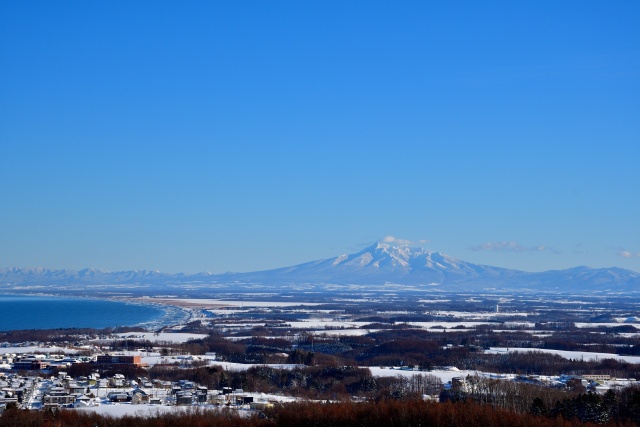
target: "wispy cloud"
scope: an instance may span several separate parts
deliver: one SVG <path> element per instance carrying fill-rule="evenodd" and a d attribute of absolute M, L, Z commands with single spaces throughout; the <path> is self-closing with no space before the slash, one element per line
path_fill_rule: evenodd
<path fill-rule="evenodd" d="M 587 249 L 584 248 L 582 244 L 576 244 L 573 249 L 572 252 L 573 254 L 584 255 L 582 254 L 587 254 L 589 253 Z"/>
<path fill-rule="evenodd" d="M 387 243 L 401 245 L 406 245 L 413 246 L 422 245 L 428 243 L 428 240 L 424 240 L 412 241 L 404 239 L 397 238 L 393 236 L 388 235 L 379 241 L 381 243 Z"/>
<path fill-rule="evenodd" d="M 617 251 L 617 255 L 618 255 L 625 258 L 631 258 L 640 257 L 640 252 L 636 253 L 633 252 L 622 248 L 621 248 Z"/>
<path fill-rule="evenodd" d="M 543 245 L 533 246 L 525 246 L 517 242 L 513 241 L 500 241 L 498 242 L 487 242 L 470 248 L 471 250 L 478 251 L 485 251 L 508 252 L 540 252 L 548 250 L 549 248 Z"/>

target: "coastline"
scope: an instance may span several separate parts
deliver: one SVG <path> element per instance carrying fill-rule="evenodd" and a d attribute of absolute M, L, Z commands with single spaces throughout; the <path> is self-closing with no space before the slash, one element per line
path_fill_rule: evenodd
<path fill-rule="evenodd" d="M 163 328 L 176 326 L 190 322 L 203 317 L 197 313 L 201 310 L 198 310 L 194 307 L 185 306 L 175 303 L 170 303 L 171 298 L 157 298 L 145 296 L 125 299 L 121 297 L 113 297 L 113 300 L 129 304 L 140 305 L 149 305 L 161 310 L 165 313 L 162 318 L 138 324 L 133 326 L 140 326 L 149 331 Z"/>
<path fill-rule="evenodd" d="M 133 306 L 147 306 L 156 309 L 158 313 L 150 315 L 148 319 L 141 321 L 119 323 L 115 322 L 119 326 L 140 327 L 150 331 L 156 330 L 163 327 L 168 327 L 177 325 L 187 323 L 199 317 L 196 311 L 176 304 L 161 303 L 158 301 L 153 301 L 148 298 L 128 298 L 115 296 L 99 295 L 85 295 L 81 296 L 62 293 L 44 292 L 22 292 L 15 289 L 8 292 L 4 292 L 0 293 L 0 299 L 13 297 L 24 298 L 47 298 L 63 300 L 79 300 L 99 302 L 110 302 Z M 89 326 L 80 321 L 75 326 L 67 326 L 53 325 L 50 327 L 35 327 L 32 325 L 26 325 L 23 327 L 14 327 L 2 331 L 23 330 L 33 329 L 38 330 L 72 328 L 90 328 L 99 329 L 110 326 Z"/>
<path fill-rule="evenodd" d="M 222 301 L 210 299 L 184 298 L 154 297 L 144 296 L 146 297 L 139 297 L 132 299 L 135 301 L 139 301 L 146 304 L 147 302 L 155 304 L 166 305 L 179 307 L 185 309 L 201 309 L 199 310 L 216 309 L 229 307 L 233 304 L 225 303 Z"/>

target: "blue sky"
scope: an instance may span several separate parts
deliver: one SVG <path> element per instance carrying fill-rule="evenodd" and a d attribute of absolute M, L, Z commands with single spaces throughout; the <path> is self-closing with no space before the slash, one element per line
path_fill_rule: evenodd
<path fill-rule="evenodd" d="M 639 1 L 417 2 L 344 1 L 212 2 L 46 2 L 26 1 L 0 3 L 0 266 L 39 266 L 51 268 L 156 269 L 169 272 L 248 271 L 278 267 L 354 252 L 389 234 L 473 262 L 532 271 L 587 265 L 594 267 L 618 266 L 640 271 L 640 25 Z"/>

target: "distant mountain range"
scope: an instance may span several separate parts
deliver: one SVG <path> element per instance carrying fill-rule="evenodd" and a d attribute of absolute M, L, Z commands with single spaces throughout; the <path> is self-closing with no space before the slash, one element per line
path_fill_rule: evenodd
<path fill-rule="evenodd" d="M 323 289 L 356 285 L 361 289 L 371 286 L 380 289 L 391 285 L 397 290 L 404 286 L 410 290 L 429 289 L 446 291 L 527 290 L 536 290 L 570 292 L 600 291 L 617 292 L 632 292 L 640 290 L 640 273 L 619 268 L 604 268 L 598 269 L 583 267 L 534 273 L 470 263 L 443 254 L 409 246 L 384 243 L 377 243 L 354 254 L 341 255 L 330 259 L 314 261 L 294 266 L 257 272 L 214 274 L 207 273 L 189 274 L 170 274 L 144 270 L 113 272 L 91 269 L 75 270 L 53 270 L 38 268 L 10 268 L 0 269 L 0 290 L 7 292 L 11 290 L 43 290 L 71 291 L 88 290 L 121 292 L 125 289 L 132 292 L 147 293 L 172 290 L 177 291 L 238 290 L 301 289 L 312 287 Z"/>

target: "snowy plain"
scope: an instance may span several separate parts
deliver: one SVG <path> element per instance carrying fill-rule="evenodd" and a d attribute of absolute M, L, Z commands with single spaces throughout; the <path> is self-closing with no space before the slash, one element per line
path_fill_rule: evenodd
<path fill-rule="evenodd" d="M 613 359 L 630 363 L 640 363 L 640 356 L 626 356 L 610 353 L 587 352 L 581 351 L 570 351 L 546 349 L 507 347 L 492 347 L 484 352 L 486 353 L 497 354 L 513 352 L 541 352 L 545 353 L 556 354 L 566 359 L 593 361 L 598 361 L 606 359 Z"/>

